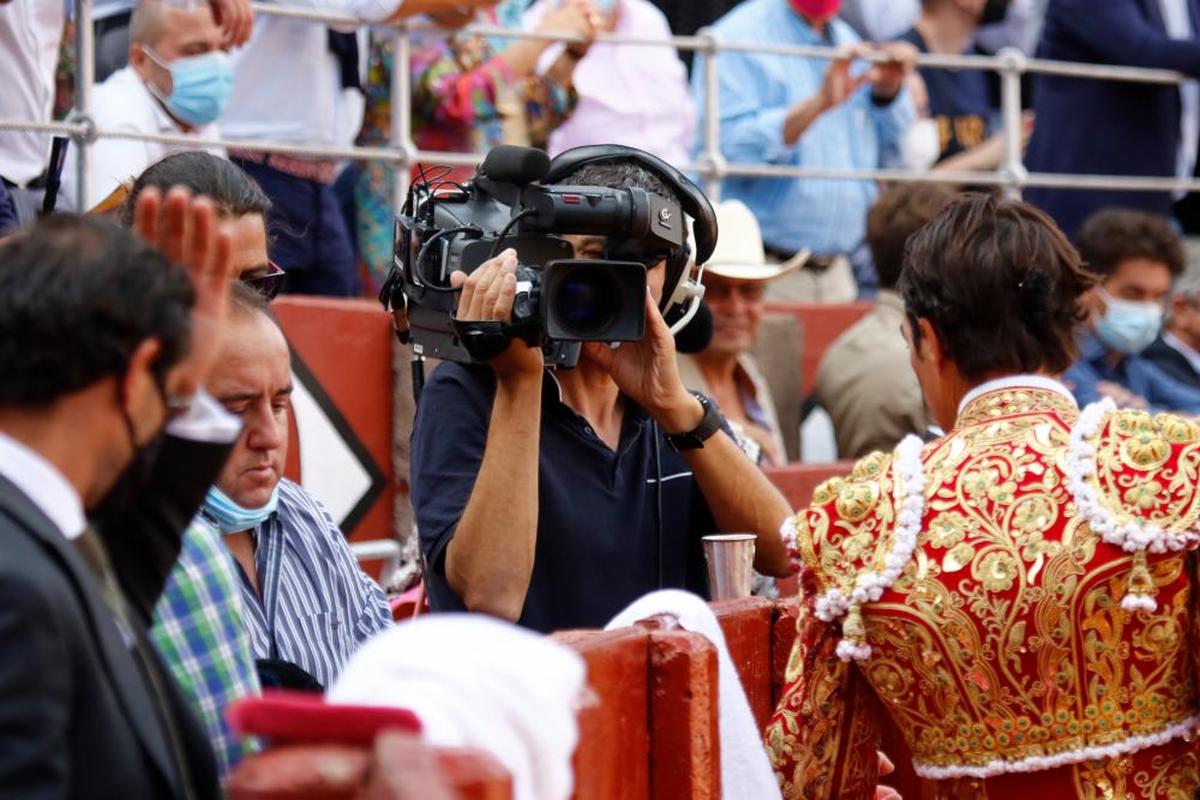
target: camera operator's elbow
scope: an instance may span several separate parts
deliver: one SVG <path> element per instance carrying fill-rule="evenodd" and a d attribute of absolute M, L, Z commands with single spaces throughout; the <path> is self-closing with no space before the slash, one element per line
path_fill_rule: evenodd
<path fill-rule="evenodd" d="M 755 570 L 761 574 L 771 577 L 778 578 L 787 578 L 792 576 L 792 571 L 790 567 L 790 563 L 785 553 L 781 555 L 769 554 L 762 554 L 760 558 L 756 558 L 756 562 L 754 566 Z"/>
<path fill-rule="evenodd" d="M 468 575 L 462 570 L 455 570 L 448 560 L 447 567 L 447 580 L 453 590 L 459 597 L 469 612 L 486 614 L 515 623 L 520 617 L 524 604 L 524 591 L 513 586 L 511 582 L 478 575 Z"/>

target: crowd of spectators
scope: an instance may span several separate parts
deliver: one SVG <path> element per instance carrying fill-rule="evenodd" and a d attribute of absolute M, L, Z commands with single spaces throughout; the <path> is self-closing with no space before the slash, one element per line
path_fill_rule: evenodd
<path fill-rule="evenodd" d="M 671 2 L 664 0 L 315 0 L 304 5 L 382 24 L 422 15 L 446 30 L 417 29 L 408 64 L 396 64 L 392 36 L 379 27 L 352 31 L 250 10 L 247 0 L 121 0 L 97 4 L 98 74 L 88 122 L 106 134 L 54 165 L 47 133 L 0 127 L 0 318 L 15 335 L 1 346 L 10 389 L 0 391 L 0 505 L 18 515 L 0 529 L 10 560 L 0 560 L 0 645 L 38 639 L 35 619 L 52 618 L 67 632 L 19 666 L 0 665 L 0 696 L 23 692 L 29 700 L 0 706 L 0 730 L 38 731 L 18 747 L 0 740 L 0 785 L 36 790 L 75 783 L 77 764 L 108 764 L 112 785 L 147 796 L 206 796 L 256 744 L 233 733 L 223 709 L 268 687 L 328 690 L 358 648 L 393 625 L 386 593 L 360 570 L 340 528 L 318 498 L 285 477 L 292 375 L 288 344 L 269 303 L 279 292 L 356 298 L 376 293 L 393 263 L 395 164 L 310 154 L 305 147 L 387 146 L 394 138 L 393 72 L 410 74 L 412 141 L 422 151 L 481 154 L 501 142 L 547 149 L 561 184 L 640 189 L 687 210 L 695 223 L 685 248 L 647 258 L 647 336 L 616 349 L 589 343 L 575 370 L 545 370 L 541 351 L 517 339 L 488 365 L 441 364 L 428 381 L 413 424 L 411 489 L 426 586 L 433 609 L 483 612 L 538 631 L 600 625 L 654 588 L 708 589 L 699 537 L 719 531 L 749 531 L 757 538 L 756 570 L 782 579 L 790 570 L 777 526 L 789 509 L 762 469 L 787 465 L 803 404 L 828 413 L 841 460 L 892 448 L 906 435 L 940 436 L 911 364 L 916 317 L 898 292 L 908 241 L 968 187 L 934 181 L 938 171 L 994 171 L 1006 165 L 998 85 L 986 72 L 918 65 L 919 54 L 988 54 L 1006 48 L 1072 61 L 1173 69 L 1200 78 L 1200 7 L 1192 0 L 992 0 Z M 1200 291 L 1170 190 L 1129 192 L 1040 187 L 1026 192 L 1068 234 L 1096 285 L 1083 293 L 1065 382 L 1082 405 L 1107 397 L 1122 407 L 1200 415 Z M 1020 129 L 1029 171 L 1192 177 L 1200 138 L 1200 92 L 1194 83 L 1146 85 L 1043 75 L 1031 81 Z M 72 22 L 62 2 L 0 0 L 0 122 L 51 120 L 62 47 Z M 780 395 L 754 357 L 771 309 L 868 302 L 871 308 L 826 349 L 808 398 Z M 726 176 L 713 209 L 686 171 L 706 161 L 838 170 L 908 168 L 925 176 L 918 182 Z M 459 322 L 503 321 L 511 314 L 517 257 L 507 250 L 470 275 L 455 273 Z M 738 47 L 717 57 L 717 102 L 709 109 L 706 56 L 686 57 L 665 40 L 704 29 L 726 43 L 836 47 L 829 59 Z M 678 355 L 669 324 L 678 288 L 701 267 L 712 341 Z M 471 168 L 441 169 L 433 158 L 411 170 L 450 184 L 471 179 Z M 91 753 L 71 729 L 101 730 L 112 715 L 124 721 Z M 609 256 L 604 237 L 569 236 L 579 259 Z M 576 148 L 597 143 L 637 147 L 575 162 Z M 79 653 L 110 671 L 98 676 L 63 666 Z M 1047 292 L 1033 264 L 1015 297 Z M 607 33 L 649 40 L 629 47 L 596 40 Z M 98 698 L 94 709 L 63 708 L 80 692 Z M 21 528 L 68 554 L 47 557 Z M 71 441 L 82 417 L 94 430 Z M 1012 310 L 1028 331 L 1041 324 Z M 720 131 L 713 150 L 701 132 Z"/>

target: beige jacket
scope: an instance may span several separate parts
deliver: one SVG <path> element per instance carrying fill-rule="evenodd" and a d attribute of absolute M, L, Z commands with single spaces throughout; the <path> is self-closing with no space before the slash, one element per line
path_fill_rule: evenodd
<path fill-rule="evenodd" d="M 925 406 L 920 387 L 910 365 L 908 350 L 900 329 L 904 314 L 902 299 L 893 291 L 881 290 L 874 309 L 841 335 L 826 352 L 819 367 L 813 397 L 830 415 L 834 425 L 840 459 L 857 458 L 878 450 L 890 451 L 907 433 L 924 434 L 928 424 Z"/>

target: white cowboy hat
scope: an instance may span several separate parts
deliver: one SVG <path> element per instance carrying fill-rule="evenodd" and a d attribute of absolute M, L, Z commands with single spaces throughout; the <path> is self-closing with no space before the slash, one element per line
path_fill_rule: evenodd
<path fill-rule="evenodd" d="M 751 211 L 740 201 L 730 200 L 719 203 L 716 209 L 719 234 L 714 251 L 704 266 L 705 272 L 731 279 L 753 281 L 771 280 L 801 267 L 809 257 L 811 251 L 803 250 L 781 264 L 767 264 L 759 224 Z"/>

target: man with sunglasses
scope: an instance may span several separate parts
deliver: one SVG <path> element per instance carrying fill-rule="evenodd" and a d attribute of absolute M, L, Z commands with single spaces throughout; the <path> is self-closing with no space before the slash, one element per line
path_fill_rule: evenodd
<path fill-rule="evenodd" d="M 1081 406 L 1110 396 L 1121 407 L 1200 414 L 1200 392 L 1179 382 L 1141 354 L 1158 337 L 1173 281 L 1185 270 L 1183 246 L 1166 219 L 1146 212 L 1111 208 L 1091 215 L 1080 228 L 1077 245 L 1087 267 L 1101 277 L 1100 283 L 1081 298 L 1088 315 L 1078 361 L 1063 375 Z"/>

